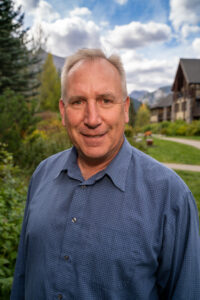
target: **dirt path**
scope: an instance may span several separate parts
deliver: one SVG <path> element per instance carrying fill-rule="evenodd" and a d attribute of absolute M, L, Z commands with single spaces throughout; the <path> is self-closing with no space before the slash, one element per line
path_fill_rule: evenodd
<path fill-rule="evenodd" d="M 175 138 L 167 137 L 160 135 L 156 135 L 154 136 L 160 139 L 172 141 L 180 143 L 189 145 L 197 148 L 200 149 L 200 141 L 187 139 L 181 138 Z"/>
<path fill-rule="evenodd" d="M 162 163 L 166 166 L 172 169 L 177 170 L 183 170 L 187 171 L 200 172 L 200 165 L 191 165 L 183 164 L 167 163 Z"/>

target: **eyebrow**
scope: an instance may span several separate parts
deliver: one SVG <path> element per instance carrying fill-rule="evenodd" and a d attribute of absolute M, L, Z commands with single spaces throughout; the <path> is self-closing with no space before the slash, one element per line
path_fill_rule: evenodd
<path fill-rule="evenodd" d="M 111 93 L 106 93 L 104 94 L 100 94 L 96 96 L 97 101 L 98 99 L 107 98 L 114 100 L 117 98 Z M 79 95 L 77 95 L 69 97 L 67 101 L 70 102 L 68 103 L 78 100 L 82 100 L 80 99 L 85 100 L 87 100 L 87 97 Z"/>
<path fill-rule="evenodd" d="M 105 98 L 109 98 L 113 100 L 115 100 L 116 99 L 114 95 L 110 93 L 107 93 L 103 94 L 97 95 L 96 99 Z"/>

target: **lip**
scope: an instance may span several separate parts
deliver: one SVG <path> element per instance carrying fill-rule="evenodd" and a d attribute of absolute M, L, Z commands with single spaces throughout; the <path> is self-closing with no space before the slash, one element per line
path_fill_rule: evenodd
<path fill-rule="evenodd" d="M 94 147 L 102 145 L 103 142 L 107 132 L 99 134 L 89 134 L 81 133 L 82 136 L 85 142 L 88 146 Z"/>
<path fill-rule="evenodd" d="M 93 135 L 89 134 L 84 134 L 82 133 L 83 136 L 89 138 L 98 138 L 102 137 L 107 133 Z"/>

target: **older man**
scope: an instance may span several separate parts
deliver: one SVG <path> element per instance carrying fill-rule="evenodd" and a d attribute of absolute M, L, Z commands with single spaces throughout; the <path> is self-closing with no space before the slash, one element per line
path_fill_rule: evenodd
<path fill-rule="evenodd" d="M 195 202 L 188 188 L 176 174 L 148 156 L 130 146 L 124 137 L 124 125 L 128 120 L 129 99 L 127 94 L 124 70 L 119 58 L 115 56 L 108 58 L 99 50 L 84 50 L 79 51 L 67 59 L 62 75 L 62 98 L 59 104 L 63 123 L 74 146 L 73 148 L 50 157 L 41 163 L 33 174 L 30 184 L 19 249 L 11 300 L 78 299 L 137 299 L 200 299 L 200 246 L 198 216 Z"/>

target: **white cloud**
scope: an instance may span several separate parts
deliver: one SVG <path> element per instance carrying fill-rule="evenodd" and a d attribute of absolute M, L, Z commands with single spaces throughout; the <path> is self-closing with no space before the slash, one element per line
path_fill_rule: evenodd
<path fill-rule="evenodd" d="M 171 8 L 169 19 L 171 20 L 172 24 L 176 31 L 178 31 L 182 25 L 186 24 L 195 25 L 199 23 L 200 21 L 200 1 L 198 0 L 170 0 L 170 10 Z"/>
<path fill-rule="evenodd" d="M 178 64 L 178 58 L 176 57 L 164 55 L 164 56 L 168 58 L 151 58 L 147 59 L 145 55 L 142 55 L 136 52 L 137 51 L 125 50 L 121 56 L 126 72 L 127 80 L 128 93 L 130 93 L 134 90 L 146 90 L 153 91 L 160 87 L 172 84 Z"/>
<path fill-rule="evenodd" d="M 200 27 L 198 26 L 183 25 L 183 28 L 182 26 L 181 31 L 183 38 L 187 38 L 188 37 L 192 34 L 196 34 L 200 33 Z"/>
<path fill-rule="evenodd" d="M 192 46 L 193 48 L 199 58 L 200 58 L 200 38 L 197 38 L 193 41 Z"/>
<path fill-rule="evenodd" d="M 115 2 L 121 5 L 123 5 L 127 3 L 129 1 L 127 0 L 115 0 Z"/>
<path fill-rule="evenodd" d="M 86 7 L 78 7 L 74 9 L 75 10 L 70 11 L 70 15 L 71 17 L 78 16 L 86 16 L 91 15 L 91 11 Z"/>
<path fill-rule="evenodd" d="M 107 35 L 105 39 L 108 43 L 109 43 L 114 47 L 124 49 L 132 49 L 145 46 L 151 43 L 156 42 L 162 42 L 168 40 L 170 36 L 171 32 L 171 31 L 168 25 L 152 22 L 150 22 L 146 24 L 144 24 L 137 22 L 132 22 L 128 24 L 120 26 L 115 26 L 114 30 L 110 30 Z"/>
<path fill-rule="evenodd" d="M 16 6 L 22 5 L 22 6 L 25 10 L 29 11 L 36 8 L 38 5 L 40 1 L 41 0 L 16 0 L 14 1 Z"/>
<path fill-rule="evenodd" d="M 98 26 L 92 21 L 87 21 L 79 17 L 75 17 L 69 18 L 60 19 L 54 22 L 49 23 L 47 22 L 42 22 L 41 24 L 45 35 L 48 36 L 47 44 L 46 46 L 48 51 L 52 52 L 54 54 L 65 57 L 79 48 L 90 47 L 100 47 L 100 30 Z"/>
<path fill-rule="evenodd" d="M 35 21 L 45 21 L 50 22 L 55 20 L 59 18 L 61 16 L 56 12 L 55 12 L 52 6 L 47 2 L 43 0 L 41 0 L 36 8 L 32 13 L 34 15 L 35 19 Z"/>
<path fill-rule="evenodd" d="M 47 1 L 43 0 L 16 0 L 15 4 L 16 6 L 21 5 L 23 10 L 26 14 L 33 17 L 33 23 L 39 22 L 42 21 L 46 21 L 50 22 L 59 18 L 60 16 Z"/>

